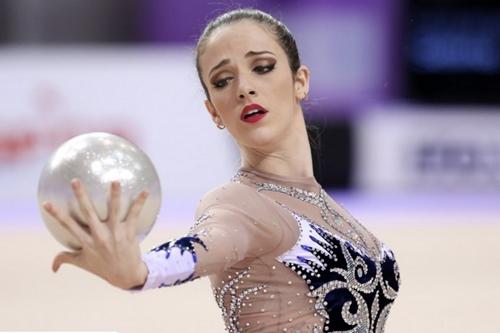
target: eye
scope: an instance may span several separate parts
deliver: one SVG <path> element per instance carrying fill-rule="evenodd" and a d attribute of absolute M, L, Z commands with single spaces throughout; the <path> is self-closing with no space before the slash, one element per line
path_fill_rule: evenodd
<path fill-rule="evenodd" d="M 264 74 L 269 72 L 273 70 L 275 66 L 275 64 L 273 63 L 271 64 L 265 65 L 261 65 L 254 67 L 253 71 L 259 74 Z"/>
<path fill-rule="evenodd" d="M 212 84 L 214 88 L 219 89 L 223 88 L 223 87 L 227 86 L 228 82 L 233 78 L 231 77 L 226 77 L 221 79 L 213 81 Z"/>

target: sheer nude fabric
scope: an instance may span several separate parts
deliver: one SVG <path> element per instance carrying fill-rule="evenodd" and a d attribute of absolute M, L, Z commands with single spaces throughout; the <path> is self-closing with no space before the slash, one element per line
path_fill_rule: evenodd
<path fill-rule="evenodd" d="M 202 240 L 203 244 L 193 244 L 196 255 L 195 276 L 209 276 L 216 300 L 220 307 L 229 332 L 321 332 L 325 331 L 360 332 L 381 332 L 391 304 L 395 298 L 399 285 L 399 273 L 392 252 L 380 242 L 325 193 L 314 178 L 288 178 L 242 168 L 230 182 L 207 193 L 200 202 L 196 212 L 196 222 L 188 234 Z"/>

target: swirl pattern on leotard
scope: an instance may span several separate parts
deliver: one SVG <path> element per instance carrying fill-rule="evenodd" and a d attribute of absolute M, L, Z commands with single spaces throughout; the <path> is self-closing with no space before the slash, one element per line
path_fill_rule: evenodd
<path fill-rule="evenodd" d="M 315 298 L 315 307 L 318 314 L 325 318 L 324 332 L 376 333 L 383 332 L 384 324 L 390 308 L 397 295 L 400 283 L 399 270 L 392 251 L 385 246 L 381 247 L 380 260 L 371 258 L 351 243 L 331 233 L 307 218 L 289 209 L 299 226 L 300 230 L 300 236 L 294 247 L 277 258 L 281 262 L 303 278 L 310 291 L 309 296 Z"/>

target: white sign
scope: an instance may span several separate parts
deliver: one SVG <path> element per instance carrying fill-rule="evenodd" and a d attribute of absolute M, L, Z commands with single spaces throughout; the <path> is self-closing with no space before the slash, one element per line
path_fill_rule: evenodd
<path fill-rule="evenodd" d="M 62 48 L 37 49 L 25 48 L 4 48 L 0 54 L 0 204 L 9 205 L 13 202 L 29 203 L 30 208 L 35 205 L 38 179 L 40 172 L 50 153 L 58 146 L 71 137 L 88 132 L 97 131 L 110 132 L 126 137 L 138 145 L 150 156 L 158 171 L 162 184 L 165 204 L 160 215 L 185 209 L 192 215 L 198 199 L 207 191 L 217 185 L 230 179 L 239 164 L 239 156 L 226 131 L 219 131 L 212 122 L 204 106 L 204 94 L 197 77 L 192 50 L 188 48 L 165 48 L 70 49 Z"/>

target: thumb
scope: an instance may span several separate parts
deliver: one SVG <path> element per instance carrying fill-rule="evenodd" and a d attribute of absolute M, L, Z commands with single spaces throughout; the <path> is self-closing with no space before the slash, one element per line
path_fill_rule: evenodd
<path fill-rule="evenodd" d="M 57 272 L 63 263 L 67 263 L 72 264 L 76 266 L 80 266 L 79 263 L 79 253 L 64 251 L 65 252 L 60 252 L 54 259 L 52 264 L 52 268 L 53 272 Z"/>

